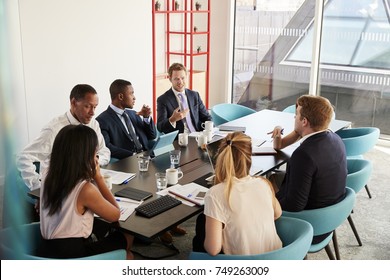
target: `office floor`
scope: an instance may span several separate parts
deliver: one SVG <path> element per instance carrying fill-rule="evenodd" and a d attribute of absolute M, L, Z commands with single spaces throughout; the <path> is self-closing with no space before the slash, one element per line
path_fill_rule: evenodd
<path fill-rule="evenodd" d="M 363 247 L 359 247 L 347 221 L 337 229 L 337 233 L 341 258 L 347 260 L 390 260 L 390 221 L 389 217 L 390 201 L 390 167 L 389 159 L 390 157 L 390 141 L 380 140 L 375 148 L 364 156 L 373 162 L 374 170 L 369 182 L 369 187 L 373 197 L 370 200 L 364 190 L 357 194 L 356 204 L 352 216 L 363 243 Z M 174 236 L 174 246 L 180 251 L 177 255 L 174 250 L 163 245 L 157 240 L 151 244 L 147 244 L 139 242 L 132 248 L 143 255 L 134 254 L 136 259 L 160 258 L 170 260 L 187 259 L 192 247 L 192 239 L 194 235 L 195 221 L 195 217 L 181 224 L 188 232 L 185 236 Z M 328 260 L 326 252 L 322 251 L 308 256 L 308 260 Z M 2 226 L 3 186 L 0 184 L 0 226 Z M 163 257 L 173 254 L 173 256 Z"/>

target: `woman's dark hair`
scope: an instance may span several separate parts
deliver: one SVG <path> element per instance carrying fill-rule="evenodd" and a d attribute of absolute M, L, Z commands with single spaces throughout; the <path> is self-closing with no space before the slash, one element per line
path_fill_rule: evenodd
<path fill-rule="evenodd" d="M 53 215 L 60 210 L 64 199 L 68 196 L 78 183 L 84 180 L 91 180 L 95 175 L 96 170 L 95 159 L 95 155 L 98 145 L 98 140 L 95 131 L 89 127 L 84 125 L 68 125 L 61 129 L 55 138 L 52 150 L 48 172 L 44 182 L 44 190 L 43 194 L 44 208 L 49 208 L 49 215 Z"/>

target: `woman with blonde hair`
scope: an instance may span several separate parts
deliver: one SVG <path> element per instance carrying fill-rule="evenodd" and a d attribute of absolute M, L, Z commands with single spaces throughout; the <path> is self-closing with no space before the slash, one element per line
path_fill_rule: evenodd
<path fill-rule="evenodd" d="M 274 220 L 281 216 L 281 209 L 269 181 L 262 177 L 255 177 L 248 175 L 251 165 L 252 145 L 250 137 L 240 132 L 235 132 L 228 135 L 221 143 L 219 148 L 215 171 L 215 184 L 206 195 L 204 212 L 205 218 L 205 228 L 204 249 L 211 255 L 216 255 L 220 253 L 235 255 L 249 255 L 258 254 L 282 248 L 282 243 L 276 231 Z"/>

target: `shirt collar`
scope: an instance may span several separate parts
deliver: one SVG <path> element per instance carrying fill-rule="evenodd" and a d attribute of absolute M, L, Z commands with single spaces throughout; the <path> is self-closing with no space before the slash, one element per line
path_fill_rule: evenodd
<path fill-rule="evenodd" d="M 81 124 L 72 114 L 70 111 L 70 110 L 66 112 L 66 116 L 70 124 L 74 125 L 78 125 Z"/>
<path fill-rule="evenodd" d="M 110 108 L 114 110 L 117 114 L 122 116 L 125 110 L 119 108 L 112 104 L 108 105 L 110 106 Z"/>
<path fill-rule="evenodd" d="M 307 135 L 306 135 L 300 139 L 300 143 L 302 143 L 307 139 L 312 136 L 323 132 L 325 131 L 329 131 L 327 130 L 322 130 L 320 131 L 314 132 Z"/>
<path fill-rule="evenodd" d="M 179 93 L 182 93 L 185 97 L 185 90 L 184 92 L 180 92 L 176 91 L 172 86 L 172 90 L 177 97 Z"/>

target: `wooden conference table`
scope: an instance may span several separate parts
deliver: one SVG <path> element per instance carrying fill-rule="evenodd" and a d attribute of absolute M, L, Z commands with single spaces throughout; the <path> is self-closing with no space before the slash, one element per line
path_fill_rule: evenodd
<path fill-rule="evenodd" d="M 135 236 L 153 238 L 158 236 L 173 226 L 180 224 L 203 211 L 203 207 L 196 206 L 192 207 L 182 204 L 152 218 L 145 218 L 134 213 L 125 221 L 120 221 L 119 225 L 121 229 Z M 157 198 L 156 190 L 155 172 L 163 172 L 170 167 L 169 153 L 165 153 L 152 159 L 149 165 L 149 170 L 146 172 L 138 172 L 138 162 L 136 156 L 129 157 L 108 165 L 104 168 L 118 171 L 136 173 L 136 176 L 126 184 L 122 185 L 113 185 L 112 193 L 127 187 L 132 187 L 153 193 L 153 197 L 145 201 L 147 202 Z M 276 125 L 283 126 L 285 135 L 289 133 L 294 129 L 294 114 L 268 110 L 263 110 L 255 113 L 227 123 L 224 125 L 241 126 L 246 126 L 246 134 L 250 136 L 254 139 L 271 139 L 267 133 L 273 130 Z M 188 147 L 181 147 L 174 143 L 175 148 L 181 150 L 181 157 L 179 165 L 184 174 L 183 178 L 179 180 L 179 184 L 186 184 L 198 180 L 211 172 L 212 168 L 209 161 L 207 153 L 198 147 L 194 138 L 190 137 Z M 274 155 L 258 155 L 252 157 L 252 164 L 256 166 L 259 171 L 259 175 L 263 175 L 278 167 L 286 162 L 296 147 L 293 145 L 280 151 Z M 347 121 L 333 120 L 330 127 L 334 132 L 349 126 L 351 123 Z M 39 190 L 35 190 L 29 194 L 39 198 Z"/>

